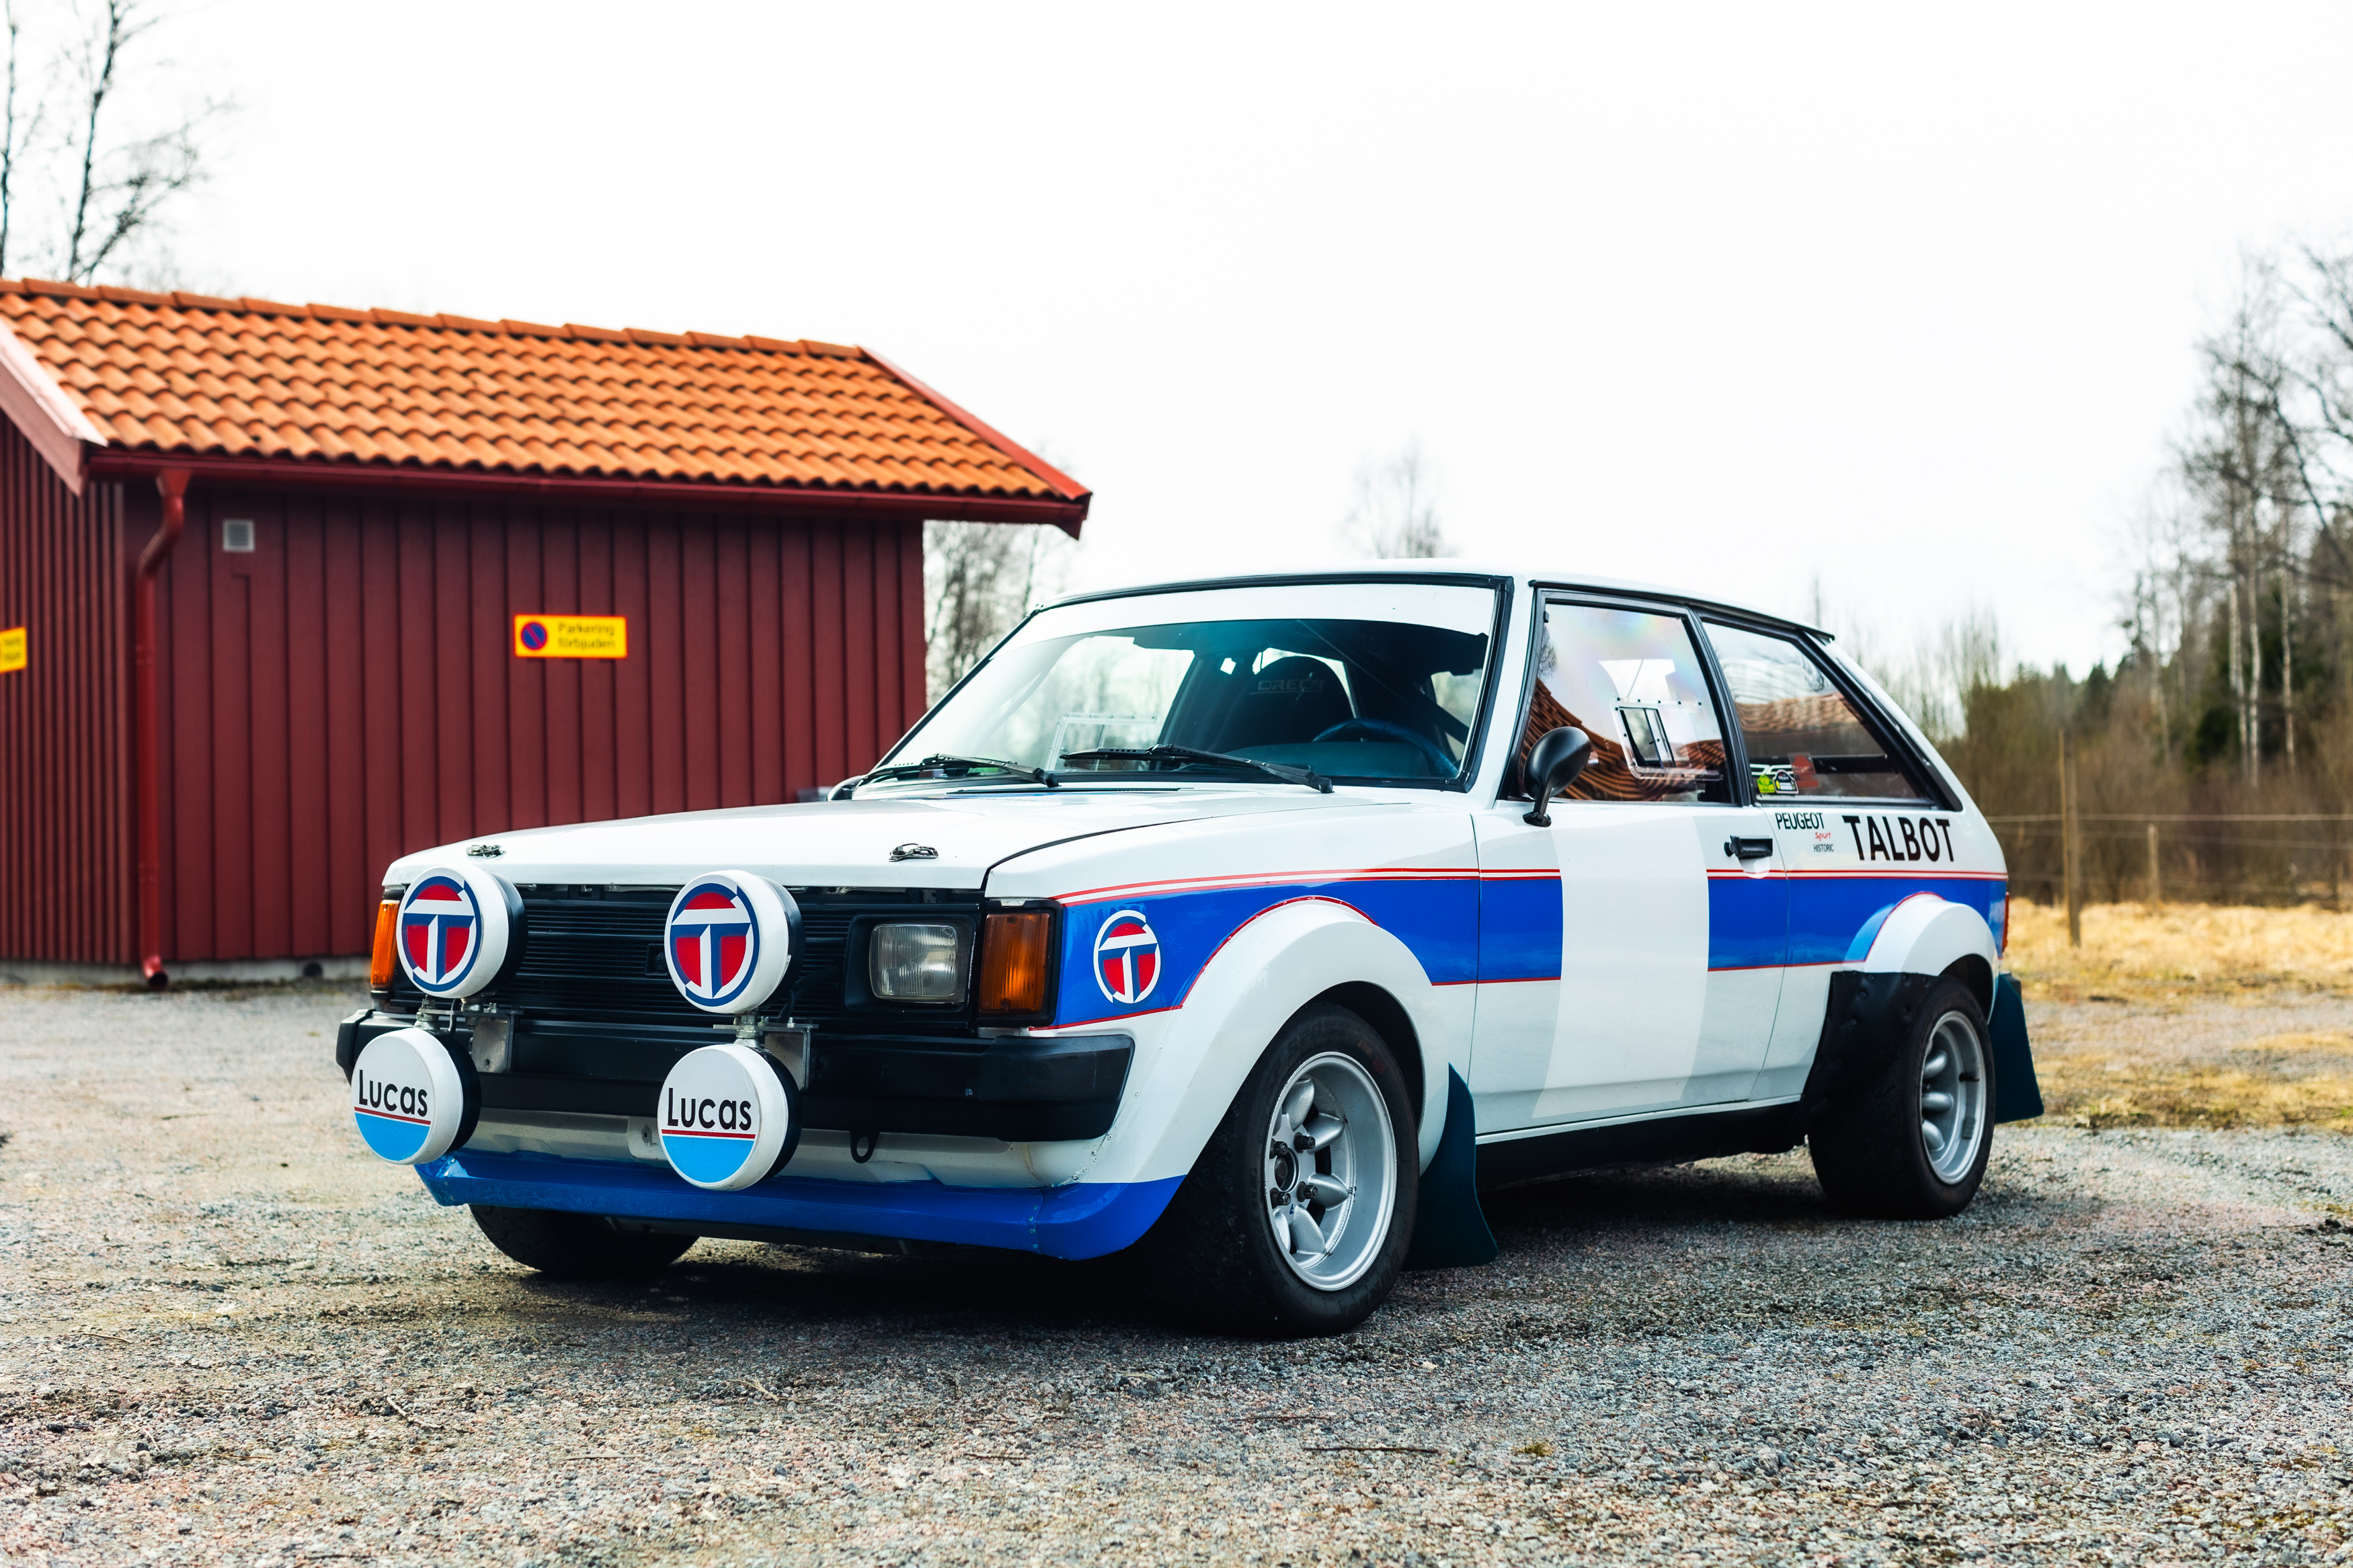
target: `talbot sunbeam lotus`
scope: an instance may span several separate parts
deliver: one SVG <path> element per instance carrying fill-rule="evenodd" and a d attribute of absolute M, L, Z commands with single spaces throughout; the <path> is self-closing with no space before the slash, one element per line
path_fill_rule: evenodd
<path fill-rule="evenodd" d="M 702 1236 L 867 1248 L 965 1243 L 1087 1259 L 1134 1247 L 1192 1311 L 1242 1332 L 1332 1333 L 1362 1321 L 1407 1268 L 1472 1266 L 1495 1255 L 1477 1192 L 1603 1164 L 1807 1148 L 1831 1202 L 1891 1219 L 1953 1215 L 1980 1185 L 1996 1122 L 2041 1112 L 2017 983 L 2001 970 L 2008 894 L 2003 856 L 1983 816 L 1919 731 L 1817 630 L 1655 588 L 1425 563 L 1186 584 L 1075 597 L 1029 616 L 875 767 L 817 802 L 516 832 L 400 858 L 385 879 L 369 1006 L 344 1023 L 336 1044 L 361 1135 L 524 1266 L 575 1279 L 660 1268 Z"/>

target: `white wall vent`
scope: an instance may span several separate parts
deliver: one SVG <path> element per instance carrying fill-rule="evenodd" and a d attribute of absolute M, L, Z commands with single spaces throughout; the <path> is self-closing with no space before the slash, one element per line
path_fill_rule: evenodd
<path fill-rule="evenodd" d="M 228 552 L 252 552 L 255 549 L 255 524 L 251 519 L 224 519 L 222 549 Z"/>

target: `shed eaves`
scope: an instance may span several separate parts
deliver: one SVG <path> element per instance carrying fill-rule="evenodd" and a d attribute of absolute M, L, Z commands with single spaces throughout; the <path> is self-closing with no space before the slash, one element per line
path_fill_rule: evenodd
<path fill-rule="evenodd" d="M 531 323 L 0 279 L 0 320 L 109 448 L 139 452 L 465 473 L 1033 501 L 1085 509 L 1084 487 L 866 350 L 814 342 Z"/>

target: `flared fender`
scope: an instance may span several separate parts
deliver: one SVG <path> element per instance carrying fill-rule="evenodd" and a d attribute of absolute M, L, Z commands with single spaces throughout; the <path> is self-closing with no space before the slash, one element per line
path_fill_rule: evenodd
<path fill-rule="evenodd" d="M 1940 974 L 1964 958 L 1977 957 L 1986 964 L 1982 981 L 1988 988 L 2000 969 L 2000 958 L 1992 931 L 1983 916 L 1974 909 L 1948 901 L 1934 893 L 1923 892 L 1909 896 L 1864 924 L 1849 960 L 1860 960 L 1863 972 Z M 1980 1002 L 1989 1007 L 1992 999 L 1989 990 Z"/>
<path fill-rule="evenodd" d="M 1439 1148 L 1448 1104 L 1448 1041 L 1435 991 L 1419 960 L 1400 940 L 1342 903 L 1307 899 L 1270 909 L 1237 930 L 1208 963 L 1145 1059 L 1137 1063 L 1127 1093 L 1130 1103 L 1176 1108 L 1140 1169 L 1178 1174 L 1189 1170 L 1261 1055 L 1293 1015 L 1323 993 L 1350 982 L 1375 984 L 1397 1002 L 1412 1023 L 1417 1040 L 1390 1042 L 1400 1054 L 1418 1050 L 1422 1088 L 1418 1162 L 1425 1168 Z"/>

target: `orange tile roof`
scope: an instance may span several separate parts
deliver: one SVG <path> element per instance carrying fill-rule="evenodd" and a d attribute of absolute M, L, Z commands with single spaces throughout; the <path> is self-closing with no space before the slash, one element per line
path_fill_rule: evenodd
<path fill-rule="evenodd" d="M 1042 502 L 1072 527 L 1088 500 L 1084 488 L 880 358 L 858 348 L 803 341 L 566 326 L 0 279 L 0 319 L 111 450 L 475 474 Z"/>

